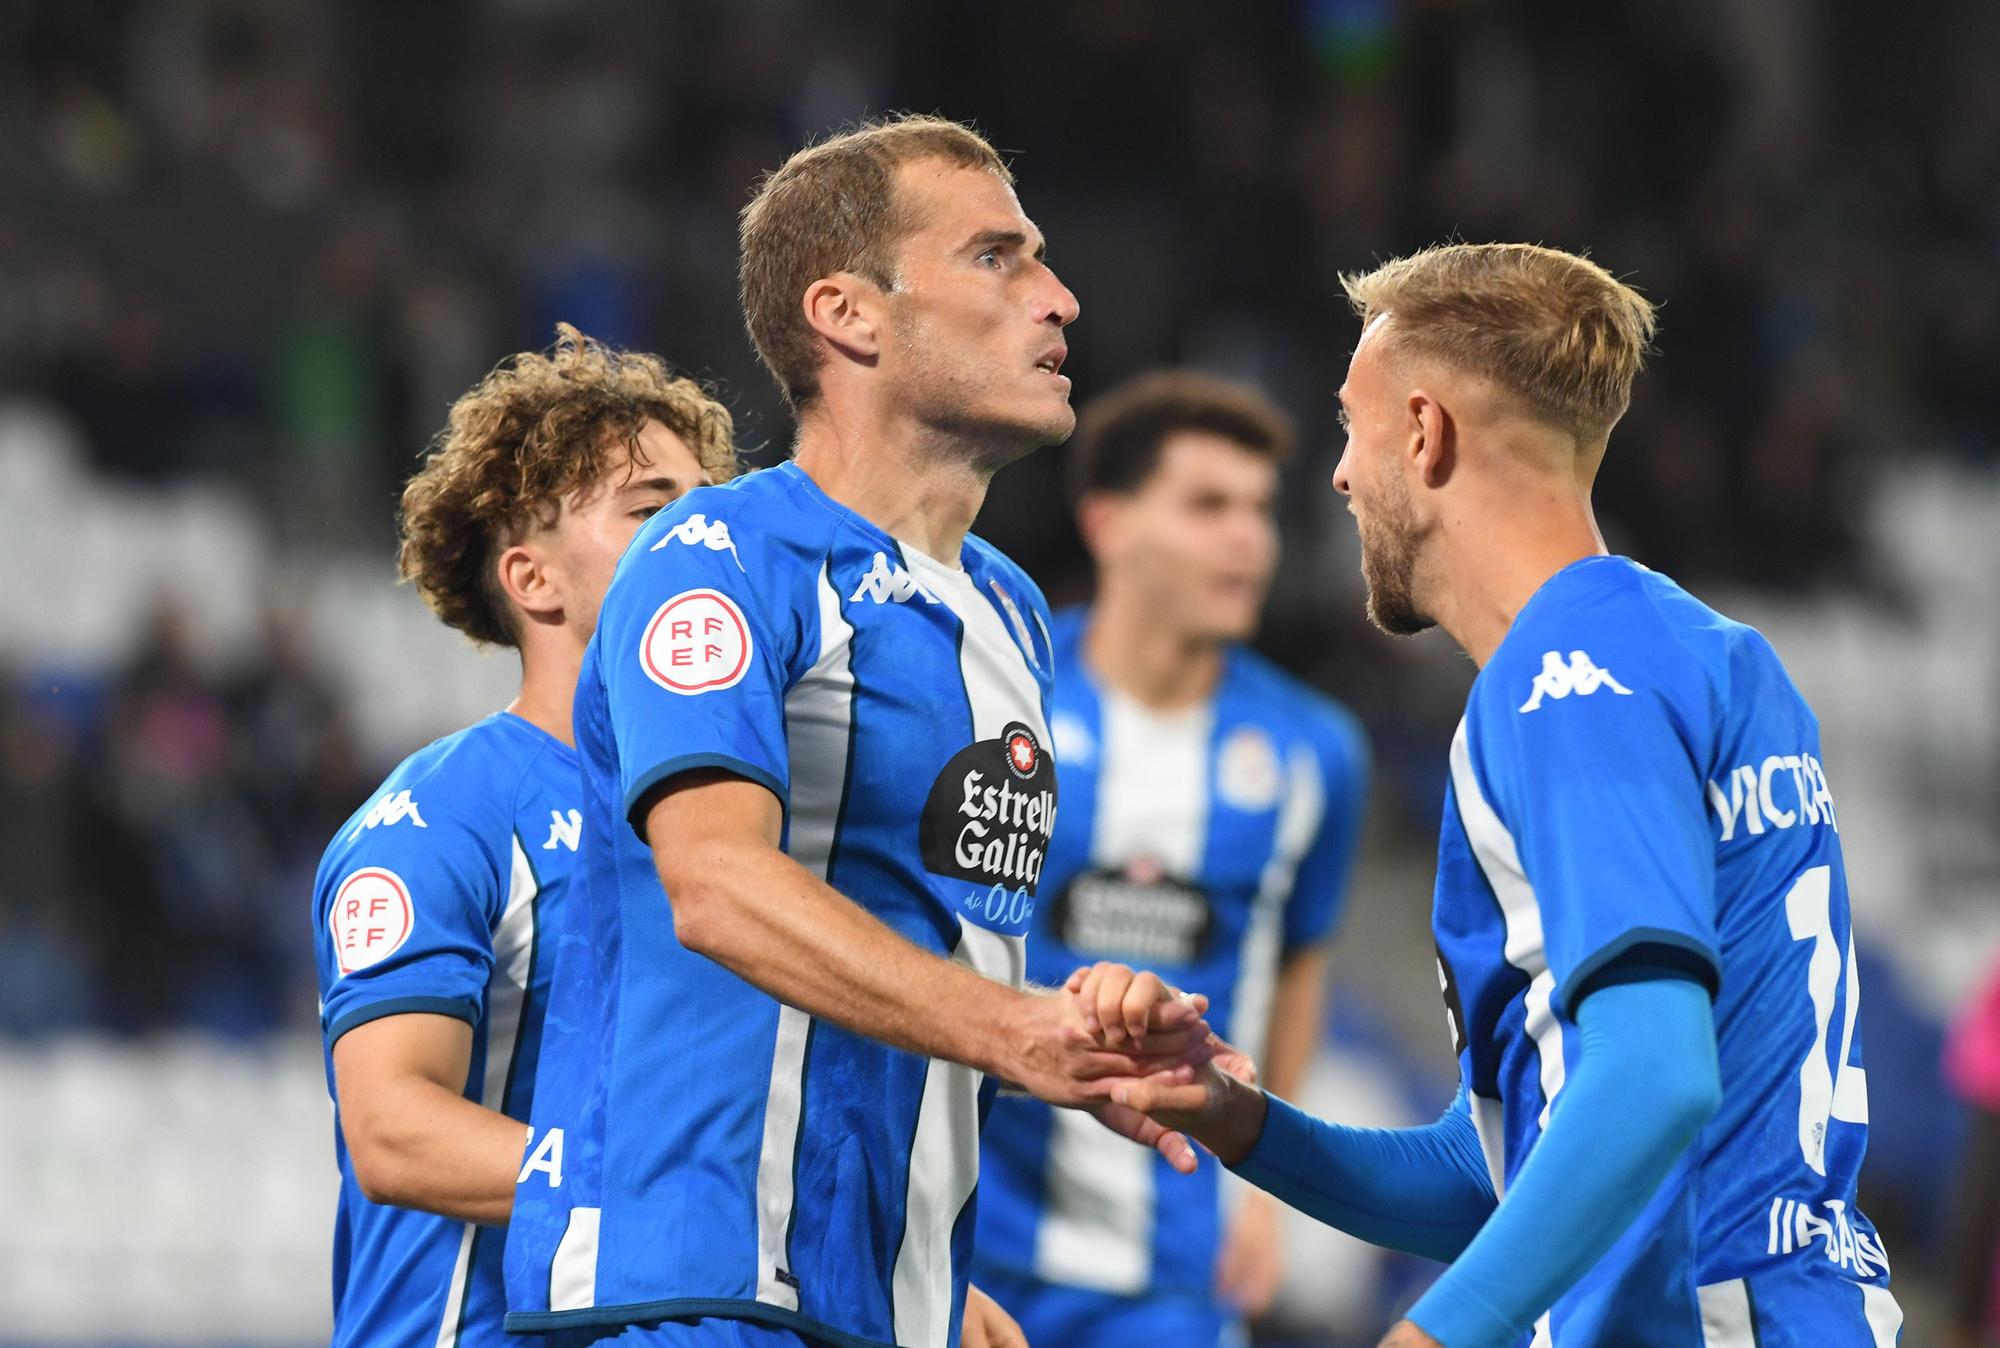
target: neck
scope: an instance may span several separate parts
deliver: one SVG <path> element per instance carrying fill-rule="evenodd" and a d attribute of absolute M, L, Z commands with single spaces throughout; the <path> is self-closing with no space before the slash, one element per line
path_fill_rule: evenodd
<path fill-rule="evenodd" d="M 522 674 L 520 691 L 506 709 L 567 745 L 574 747 L 572 710 L 583 654 L 582 647 L 567 640 L 567 632 L 558 632 L 536 639 L 540 634 L 532 634 L 521 648 Z"/>
<path fill-rule="evenodd" d="M 1485 506 L 1456 514 L 1441 531 L 1442 545 L 1429 588 L 1439 599 L 1429 607 L 1433 617 L 1479 667 L 1484 667 L 1529 599 L 1557 572 L 1580 559 L 1608 553 L 1590 505 L 1587 487 L 1551 480 L 1524 494 L 1517 491 L 1484 493 Z"/>
<path fill-rule="evenodd" d="M 984 501 L 993 470 L 982 465 L 995 461 L 990 448 L 947 435 L 890 411 L 865 416 L 826 406 L 824 393 L 802 416 L 793 460 L 830 498 L 931 557 L 956 567 L 963 541 Z"/>
<path fill-rule="evenodd" d="M 1114 587 L 1108 585 L 1090 610 L 1083 640 L 1084 661 L 1106 685 L 1148 707 L 1162 711 L 1178 710 L 1206 700 L 1220 683 L 1224 644 L 1178 631 L 1148 615 L 1140 605 L 1121 601 Z"/>

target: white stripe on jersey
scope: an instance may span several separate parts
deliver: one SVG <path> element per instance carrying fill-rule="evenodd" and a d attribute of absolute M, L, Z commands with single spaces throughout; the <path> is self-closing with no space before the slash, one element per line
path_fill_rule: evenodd
<path fill-rule="evenodd" d="M 566 1227 L 550 1264 L 549 1310 L 556 1312 L 594 1307 L 598 1256 L 601 1209 L 597 1207 L 578 1207 L 571 1209 Z"/>
<path fill-rule="evenodd" d="M 1504 958 L 1531 979 L 1524 1000 L 1525 1030 L 1538 1049 L 1544 1103 L 1538 1122 L 1545 1128 L 1555 1099 L 1563 1087 L 1566 1072 L 1561 1027 L 1550 1004 L 1555 978 L 1547 963 L 1539 901 L 1524 872 L 1514 839 L 1483 796 L 1472 764 L 1465 720 L 1460 721 L 1450 749 L 1451 774 L 1462 824 L 1474 855 L 1501 907 L 1506 930 Z"/>
<path fill-rule="evenodd" d="M 911 1150 L 905 1223 L 892 1277 L 893 1340 L 904 1348 L 949 1348 L 953 1285 L 950 1245 L 953 1227 L 978 1182 L 978 1095 L 983 1075 L 968 1067 L 933 1059 L 929 1062 Z M 904 547 L 906 567 L 956 615 L 961 622 L 960 671 L 971 712 L 974 740 L 997 739 L 1009 723 L 1027 724 L 1046 753 L 1051 745 L 1037 681 L 1020 646 L 986 596 L 981 594 L 968 573 L 945 566 L 915 549 Z M 1025 941 L 961 921 L 961 940 L 952 958 L 994 979 L 1019 985 L 1025 966 Z"/>
<path fill-rule="evenodd" d="M 1749 1293 L 1745 1279 L 1739 1278 L 1696 1288 L 1701 1317 L 1703 1348 L 1754 1348 L 1755 1342 Z"/>
<path fill-rule="evenodd" d="M 1865 1316 L 1876 1348 L 1896 1348 L 1898 1337 L 1904 1321 L 1903 1311 L 1888 1288 L 1869 1284 L 1860 1284 Z"/>
<path fill-rule="evenodd" d="M 789 852 L 793 859 L 824 881 L 826 877 L 844 797 L 853 715 L 852 628 L 842 613 L 841 601 L 823 564 L 818 580 L 820 653 L 814 665 L 785 698 L 786 736 L 791 770 Z M 781 1004 L 768 1087 L 756 1183 L 758 1258 L 756 1300 L 796 1312 L 799 1307 L 798 1288 L 778 1275 L 789 1270 L 787 1243 L 795 1201 L 794 1171 L 811 1016 L 793 1007 Z"/>
<path fill-rule="evenodd" d="M 533 974 L 538 883 L 518 836 L 513 836 L 508 898 L 492 934 L 494 962 L 487 989 L 485 1070 L 479 1102 L 490 1110 L 501 1111 L 517 1047 L 527 993 Z M 477 1224 L 465 1223 L 435 1342 L 438 1348 L 452 1348 L 459 1334 Z"/>
<path fill-rule="evenodd" d="M 1214 720 L 1210 704 L 1181 714 L 1160 715 L 1108 688 L 1103 692 L 1097 801 L 1089 858 L 1092 867 L 1119 868 L 1140 857 L 1148 857 L 1177 879 L 1199 876 L 1210 805 L 1210 749 Z M 1035 1274 L 1047 1281 L 1131 1296 L 1150 1284 L 1155 1200 L 1154 1153 L 1110 1132 L 1086 1113 L 1053 1110 L 1044 1184 L 1045 1205 L 1034 1252 Z"/>
<path fill-rule="evenodd" d="M 1327 806 L 1322 768 L 1314 752 L 1302 742 L 1293 748 L 1287 765 L 1288 787 L 1277 825 L 1273 852 L 1263 870 L 1241 949 L 1238 975 L 1226 1037 L 1255 1061 L 1261 1060 L 1268 1035 L 1274 991 L 1283 942 L 1283 918 L 1300 864 L 1321 826 Z"/>

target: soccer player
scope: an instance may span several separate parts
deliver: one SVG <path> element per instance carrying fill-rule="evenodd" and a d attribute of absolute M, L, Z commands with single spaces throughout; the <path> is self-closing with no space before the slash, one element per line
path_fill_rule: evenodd
<path fill-rule="evenodd" d="M 1651 304 L 1587 259 L 1526 244 L 1437 247 L 1345 281 L 1364 328 L 1340 396 L 1350 440 L 1334 477 L 1358 520 L 1372 618 L 1392 634 L 1442 626 L 1480 668 L 1452 748 L 1433 917 L 1441 979 L 1460 1062 L 1461 1094 L 1434 1126 L 1378 1133 L 1323 1123 L 1209 1068 L 1193 1086 L 1139 1082 L 1115 1091 L 1187 1129 L 1245 1176 L 1307 1212 L 1369 1239 L 1452 1262 L 1385 1344 L 1880 1348 L 1894 1343 L 1901 1323 L 1879 1237 L 1854 1202 L 1869 1113 L 1856 1024 L 1858 987 L 1838 817 L 1814 717 L 1767 642 L 1641 565 L 1606 553 L 1591 510 L 1591 487 L 1654 328 Z M 1124 971 L 1101 965 L 1082 984 L 1116 993 Z"/>
<path fill-rule="evenodd" d="M 1295 1093 L 1318 1040 L 1328 935 L 1344 891 L 1367 793 L 1366 740 L 1345 709 L 1299 684 L 1240 644 L 1253 634 L 1279 555 L 1273 503 L 1294 432 L 1282 414 L 1254 390 L 1193 371 L 1164 371 L 1141 377 L 1093 402 L 1065 451 L 1082 532 L 1096 566 L 1097 594 L 1089 609 L 1060 613 L 1052 626 L 1056 687 L 1052 725 L 1065 793 L 1028 948 L 1028 977 L 1055 986 L 1080 964 L 1108 958 L 1149 965 L 1175 984 L 1209 992 L 1211 1024 L 1263 1063 L 1263 1083 L 1280 1095 Z M 1130 1342 L 1211 1345 L 1241 1336 L 1241 1315 L 1263 1311 L 1282 1279 L 1275 1202 L 1260 1191 L 1235 1185 L 1225 1194 L 1212 1167 L 1182 1180 L 1161 1156 L 1117 1138 L 1082 1115 L 1025 1099 L 1000 1099 L 984 1135 L 975 1278 L 1021 1320 L 1035 1348 Z"/>
<path fill-rule="evenodd" d="M 643 520 L 699 483 L 734 475 L 730 413 L 653 356 L 609 350 L 563 324 L 551 355 L 517 354 L 462 397 L 402 500 L 400 569 L 441 620 L 483 645 L 513 647 L 521 661 L 520 693 L 509 707 L 408 757 L 330 843 L 315 881 L 315 945 L 341 1183 L 335 1240 L 334 1345 L 502 1345 L 501 1224 L 507 1220 L 521 1158 L 551 965 L 542 931 L 564 903 L 579 841 L 581 784 L 572 742 L 571 699 L 583 651 L 616 560 Z"/>
<path fill-rule="evenodd" d="M 1148 974 L 1129 1003 L 1142 1038 L 1106 1049 L 1073 996 L 1018 988 L 1058 801 L 1046 708 L 1054 657 L 1044 600 L 1024 572 L 967 532 L 994 471 L 1073 430 L 1063 330 L 1078 315 L 993 148 L 964 126 L 913 116 L 866 126 L 800 152 L 765 180 L 742 216 L 741 277 L 748 331 L 798 416 L 792 460 L 685 499 L 643 529 L 612 583 L 578 688 L 578 742 L 585 773 L 583 890 L 588 902 L 566 941 L 551 1020 L 580 1030 L 546 1053 L 507 1251 L 511 1327 L 567 1343 L 602 1337 L 674 1345 L 813 1343 L 943 1348 L 956 1341 L 966 1285 L 980 1124 L 998 1077 L 1058 1103 L 1104 1108 L 1109 1078 L 1207 1052 L 1206 1022 Z"/>

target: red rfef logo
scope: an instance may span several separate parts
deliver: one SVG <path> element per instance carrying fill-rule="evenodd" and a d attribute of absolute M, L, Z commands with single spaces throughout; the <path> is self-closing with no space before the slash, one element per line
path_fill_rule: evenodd
<path fill-rule="evenodd" d="M 399 875 L 378 866 L 355 871 L 341 882 L 330 909 L 329 925 L 342 975 L 372 966 L 396 951 L 408 940 L 414 926 L 414 911 L 409 890 Z"/>
<path fill-rule="evenodd" d="M 644 671 L 655 683 L 677 694 L 692 695 L 735 686 L 746 672 L 754 646 L 744 616 L 736 604 L 722 593 L 707 588 L 687 591 L 666 601 L 654 614 L 644 633 L 639 654 Z"/>

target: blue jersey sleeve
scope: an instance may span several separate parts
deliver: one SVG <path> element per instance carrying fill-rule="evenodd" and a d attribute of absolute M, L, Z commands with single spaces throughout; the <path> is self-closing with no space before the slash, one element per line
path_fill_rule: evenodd
<path fill-rule="evenodd" d="M 386 793 L 360 821 L 347 824 L 324 857 L 316 888 L 316 948 L 323 1034 L 329 1047 L 350 1028 L 389 1015 L 423 1011 L 477 1022 L 493 961 L 492 931 L 507 891 L 508 874 L 486 822 L 457 813 L 442 792 L 426 792 L 421 784 L 400 794 Z"/>
<path fill-rule="evenodd" d="M 742 526 L 732 535 L 730 520 L 681 506 L 711 502 L 715 492 L 694 492 L 639 536 L 609 589 L 600 615 L 598 658 L 620 770 L 619 785 L 628 819 L 657 785 L 686 771 L 714 767 L 759 783 L 788 803 L 789 767 L 784 718 L 784 695 L 800 673 L 793 664 L 818 622 L 811 588 L 790 583 L 801 569 L 796 560 Z"/>
<path fill-rule="evenodd" d="M 1327 718 L 1327 728 L 1316 746 L 1324 802 L 1318 827 L 1300 863 L 1284 916 L 1284 946 L 1286 954 L 1327 939 L 1344 904 L 1354 866 L 1369 792 L 1370 752 L 1360 726 L 1343 712 Z"/>
<path fill-rule="evenodd" d="M 1714 990 L 1718 981 L 1714 848 L 1703 787 L 1713 701 L 1702 665 L 1649 612 L 1626 610 L 1612 619 L 1593 613 L 1571 624 L 1554 615 L 1538 623 L 1483 678 L 1470 731 L 1470 756 L 1492 792 L 1490 807 L 1460 787 L 1459 805 L 1476 850 L 1501 857 L 1511 845 L 1539 915 L 1548 966 L 1557 981 L 1551 1003 L 1569 1016 L 1602 972 L 1629 954 L 1682 968 Z"/>

